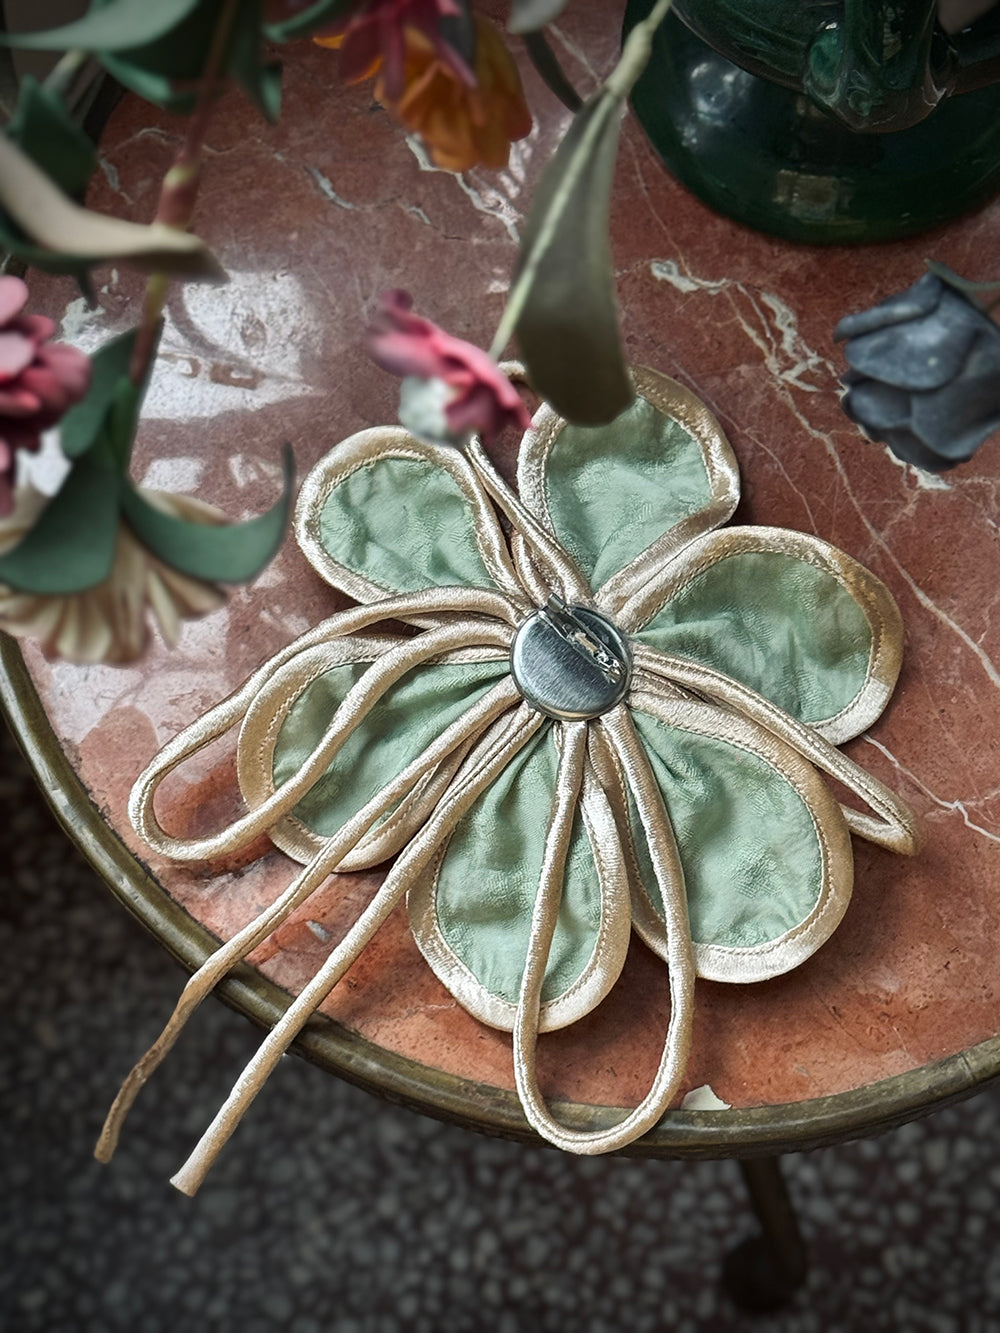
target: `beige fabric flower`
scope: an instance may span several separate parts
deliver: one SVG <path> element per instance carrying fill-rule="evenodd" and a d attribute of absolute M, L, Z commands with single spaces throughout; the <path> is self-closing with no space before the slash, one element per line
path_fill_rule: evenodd
<path fill-rule="evenodd" d="M 81 664 L 122 664 L 138 659 L 148 647 L 152 622 L 170 647 L 176 645 L 183 620 L 200 617 L 222 606 L 226 597 L 220 586 L 184 575 L 169 568 L 139 542 L 125 522 L 119 528 L 113 565 L 109 577 L 97 586 L 78 593 L 41 595 L 20 592 L 0 584 L 0 627 L 13 636 L 38 640 L 48 654 Z M 10 550 L 24 537 L 37 520 L 49 497 L 27 486 L 18 493 L 13 513 L 0 521 L 0 555 Z M 191 521 L 212 524 L 226 521 L 218 509 L 189 496 L 142 490 L 144 498 L 168 514 Z"/>

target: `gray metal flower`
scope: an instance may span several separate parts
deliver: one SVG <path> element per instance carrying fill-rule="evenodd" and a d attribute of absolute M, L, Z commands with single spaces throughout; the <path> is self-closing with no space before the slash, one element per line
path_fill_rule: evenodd
<path fill-rule="evenodd" d="M 908 289 L 865 311 L 841 319 L 833 334 L 837 341 L 846 340 L 845 353 L 850 369 L 845 376 L 844 410 L 872 439 L 886 443 L 898 458 L 932 472 L 942 472 L 968 459 L 1000 425 L 1000 329 L 971 296 L 980 285 L 968 283 L 937 266 Z"/>

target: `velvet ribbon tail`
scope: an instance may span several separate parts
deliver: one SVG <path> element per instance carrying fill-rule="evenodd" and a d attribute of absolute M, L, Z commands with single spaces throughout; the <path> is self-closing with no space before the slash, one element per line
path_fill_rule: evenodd
<path fill-rule="evenodd" d="M 561 588 L 564 598 L 568 601 L 589 604 L 593 601 L 593 592 L 574 562 L 560 545 L 545 529 L 498 474 L 478 441 L 474 439 L 466 448 L 466 455 L 486 491 L 511 522 L 515 531 L 519 533 L 555 584 Z"/>
<path fill-rule="evenodd" d="M 372 826 L 425 776 L 457 750 L 463 750 L 476 741 L 519 697 L 513 682 L 505 678 L 450 726 L 393 780 L 366 803 L 323 847 L 278 899 L 210 955 L 187 982 L 173 1012 L 159 1037 L 140 1059 L 125 1080 L 110 1109 L 94 1152 L 99 1161 L 108 1162 L 114 1153 L 125 1118 L 141 1088 L 173 1047 L 186 1023 L 217 983 L 239 962 L 255 949 L 335 871 Z"/>
<path fill-rule="evenodd" d="M 695 971 L 682 868 L 668 816 L 647 759 L 625 709 L 620 706 L 593 724 L 599 727 L 619 759 L 649 841 L 655 873 L 664 904 L 668 943 L 671 1010 L 663 1053 L 652 1087 L 639 1106 L 610 1128 L 592 1131 L 574 1131 L 557 1122 L 548 1111 L 539 1088 L 535 1061 L 542 988 L 558 912 L 574 814 L 582 781 L 588 723 L 567 726 L 557 791 L 534 914 L 513 1039 L 517 1089 L 529 1123 L 541 1136 L 556 1146 L 576 1154 L 595 1155 L 621 1148 L 643 1135 L 658 1122 L 677 1093 L 686 1068 L 691 1041 Z"/>
<path fill-rule="evenodd" d="M 182 1192 L 194 1195 L 214 1161 L 287 1048 L 426 867 L 469 808 L 545 722 L 541 716 L 523 705 L 514 715 L 500 718 L 472 751 L 447 797 L 441 802 L 426 826 L 399 858 L 370 905 L 268 1035 L 234 1087 L 232 1093 L 172 1183 Z"/>

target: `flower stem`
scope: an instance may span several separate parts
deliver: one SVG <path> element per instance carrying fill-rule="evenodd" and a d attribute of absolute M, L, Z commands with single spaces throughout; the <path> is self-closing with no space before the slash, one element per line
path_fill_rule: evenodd
<path fill-rule="evenodd" d="M 539 30 L 522 34 L 524 45 L 535 69 L 550 91 L 574 114 L 582 107 L 583 101 L 564 72 L 543 31 Z"/>
<path fill-rule="evenodd" d="M 240 0 L 225 0 L 215 30 L 204 68 L 199 80 L 196 104 L 189 120 L 184 141 L 162 184 L 155 222 L 182 231 L 189 228 L 193 216 L 200 180 L 203 143 L 212 112 L 233 23 Z M 138 386 L 145 379 L 157 341 L 158 328 L 170 283 L 166 274 L 158 272 L 150 275 L 144 297 L 142 316 L 129 368 L 130 379 Z"/>
<path fill-rule="evenodd" d="M 674 0 L 658 0 L 648 16 L 632 28 L 624 45 L 621 58 L 604 85 L 605 89 L 621 100 L 626 99 L 650 59 L 653 39 L 658 28 L 672 7 Z"/>
<path fill-rule="evenodd" d="M 88 53 L 80 49 L 74 49 L 66 52 L 59 60 L 44 80 L 44 87 L 64 99 L 77 74 L 86 62 L 88 58 Z"/>

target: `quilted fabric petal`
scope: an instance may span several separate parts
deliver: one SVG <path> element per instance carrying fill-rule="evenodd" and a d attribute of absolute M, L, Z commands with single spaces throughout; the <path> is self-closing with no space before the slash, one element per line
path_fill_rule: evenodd
<path fill-rule="evenodd" d="M 810 764 L 760 727 L 710 706 L 683 699 L 664 699 L 644 694 L 637 696 L 632 713 L 673 826 L 684 871 L 692 938 L 699 975 L 715 980 L 749 982 L 777 975 L 801 963 L 831 934 L 846 909 L 852 888 L 853 866 L 848 829 L 836 801 Z M 659 924 L 662 912 L 639 820 L 631 819 L 636 878 L 633 889 L 636 928 L 653 950 L 665 956 L 666 943 Z"/>
<path fill-rule="evenodd" d="M 507 658 L 459 651 L 446 660 L 418 664 L 389 687 L 352 731 L 323 774 L 270 835 L 277 845 L 300 861 L 307 862 L 329 838 L 452 727 L 460 727 L 463 718 L 475 719 L 474 709 L 508 673 Z M 355 637 L 306 650 L 282 668 L 256 698 L 241 731 L 238 761 L 240 784 L 249 805 L 257 805 L 296 774 L 317 745 L 351 691 L 365 679 L 371 665 L 401 641 Z M 397 851 L 413 836 L 468 749 L 470 741 L 458 745 L 376 821 L 371 831 L 341 865 L 342 870 L 379 863 Z"/>
<path fill-rule="evenodd" d="M 737 505 L 739 492 L 737 464 L 720 426 L 702 402 L 676 382 L 644 367 L 634 372 L 637 397 L 630 407 L 608 426 L 587 428 L 569 425 L 546 406 L 539 411 L 522 445 L 517 482 L 526 505 L 555 534 L 597 593 L 597 603 L 613 612 L 647 579 L 650 567 L 658 567 L 690 539 L 725 522 Z"/>
<path fill-rule="evenodd" d="M 900 668 L 902 631 L 899 613 L 891 594 L 873 574 L 836 548 L 813 536 L 782 529 L 754 527 L 726 529 L 694 541 L 623 613 L 627 625 L 638 624 L 637 640 L 661 651 L 684 656 L 713 667 L 746 684 L 836 744 L 860 733 L 880 715 L 891 693 Z"/>
<path fill-rule="evenodd" d="M 481 797 L 460 823 L 443 851 L 433 876 L 409 891 L 410 919 L 416 941 L 435 972 L 461 1003 L 484 1022 L 507 1030 L 513 1026 L 545 850 L 547 820 L 539 815 L 551 809 L 559 759 L 552 728 L 546 726 Z M 558 921 L 548 959 L 542 996 L 541 1027 L 548 1030 L 572 1023 L 595 1007 L 616 981 L 624 963 L 630 930 L 629 892 L 615 826 L 606 798 L 590 774 L 584 783 L 565 872 Z"/>
<path fill-rule="evenodd" d="M 296 533 L 302 549 L 323 578 L 362 603 L 399 592 L 415 592 L 430 587 L 455 585 L 500 590 L 523 599 L 497 519 L 468 461 L 456 450 L 422 441 L 395 427 L 362 431 L 346 440 L 309 473 L 300 494 L 296 515 Z"/>

